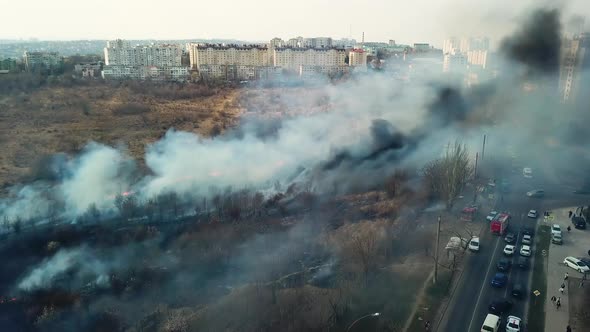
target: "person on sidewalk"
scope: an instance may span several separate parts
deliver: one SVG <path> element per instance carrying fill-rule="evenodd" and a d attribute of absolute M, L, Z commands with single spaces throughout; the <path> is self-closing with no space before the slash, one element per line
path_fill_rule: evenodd
<path fill-rule="evenodd" d="M 559 291 L 563 296 L 564 292 L 564 287 L 560 287 L 559 290 Z"/>
<path fill-rule="evenodd" d="M 572 330 L 570 326 L 568 325 L 566 328 L 566 332 L 572 332 Z"/>
<path fill-rule="evenodd" d="M 559 297 L 556 302 L 556 307 L 558 310 L 561 305 L 560 297 Z"/>
<path fill-rule="evenodd" d="M 573 212 L 570 210 L 568 213 L 568 217 L 571 219 Z"/>
<path fill-rule="evenodd" d="M 568 225 L 567 229 L 568 233 L 571 231 L 571 227 Z"/>
<path fill-rule="evenodd" d="M 557 300 L 555 296 L 552 296 L 550 299 L 553 305 L 555 305 L 556 300 Z"/>
<path fill-rule="evenodd" d="M 569 276 L 569 273 L 567 272 L 565 272 L 564 279 L 565 282 L 568 278 Z"/>

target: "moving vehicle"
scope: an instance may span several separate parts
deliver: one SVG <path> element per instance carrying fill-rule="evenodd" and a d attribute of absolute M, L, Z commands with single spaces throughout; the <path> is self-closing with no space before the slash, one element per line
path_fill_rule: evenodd
<path fill-rule="evenodd" d="M 561 236 L 562 232 L 560 226 L 557 224 L 553 224 L 551 229 L 551 233 L 552 235 L 556 234 L 560 234 Z"/>
<path fill-rule="evenodd" d="M 485 319 L 480 331 L 483 332 L 495 332 L 499 331 L 501 320 L 499 316 L 492 314 L 488 314 Z"/>
<path fill-rule="evenodd" d="M 521 328 L 521 320 L 519 317 L 513 316 L 508 316 L 507 322 L 506 329 L 507 332 L 519 332 L 521 331 L 520 326 Z"/>
<path fill-rule="evenodd" d="M 514 253 L 516 249 L 517 248 L 513 245 L 507 244 L 504 249 L 503 251 L 506 256 L 512 256 Z"/>
<path fill-rule="evenodd" d="M 511 295 L 514 297 L 519 299 L 523 297 L 524 295 L 524 288 L 522 284 L 518 283 L 517 283 L 515 284 L 514 284 L 511 291 Z"/>
<path fill-rule="evenodd" d="M 530 257 L 531 255 L 531 249 L 529 245 L 522 245 L 521 249 L 520 250 L 520 254 L 521 256 Z"/>
<path fill-rule="evenodd" d="M 536 219 L 537 217 L 537 211 L 535 210 L 530 210 L 527 215 L 527 217 Z"/>
<path fill-rule="evenodd" d="M 491 313 L 497 315 L 501 315 L 508 312 L 511 308 L 512 308 L 513 304 L 512 302 L 505 299 L 500 299 L 502 300 L 496 300 L 490 303 L 489 308 L 488 306 L 489 313 Z"/>
<path fill-rule="evenodd" d="M 520 268 L 523 269 L 527 269 L 528 267 L 528 259 L 526 257 L 522 256 L 520 256 L 517 261 L 516 265 Z"/>
<path fill-rule="evenodd" d="M 564 259 L 564 264 L 569 267 L 581 273 L 589 272 L 590 268 L 582 261 L 574 257 L 570 256 L 569 256 Z"/>
<path fill-rule="evenodd" d="M 466 221 L 473 221 L 477 213 L 477 206 L 471 205 L 473 206 L 469 206 L 462 209 L 461 216 L 461 220 Z"/>
<path fill-rule="evenodd" d="M 531 237 L 533 236 L 535 231 L 534 228 L 530 227 L 523 227 L 522 230 L 522 234 L 525 235 L 530 235 Z"/>
<path fill-rule="evenodd" d="M 491 286 L 500 288 L 505 286 L 507 282 L 507 278 L 508 279 L 506 274 L 498 272 L 498 273 L 495 274 L 491 282 Z"/>
<path fill-rule="evenodd" d="M 530 178 L 534 177 L 532 175 L 532 169 L 528 167 L 524 167 L 526 168 L 523 168 L 523 176 L 526 178 Z"/>
<path fill-rule="evenodd" d="M 497 211 L 493 210 L 486 216 L 486 220 L 488 221 L 492 221 L 495 218 L 498 213 Z"/>
<path fill-rule="evenodd" d="M 514 233 L 507 233 L 505 239 L 504 239 L 506 243 L 507 243 L 511 244 L 515 242 L 516 238 L 516 237 Z"/>
<path fill-rule="evenodd" d="M 500 235 L 503 235 L 506 231 L 509 225 L 510 218 L 511 218 L 509 214 L 507 213 L 499 213 L 490 223 L 490 229 L 492 233 Z"/>
<path fill-rule="evenodd" d="M 526 193 L 526 194 L 528 197 L 539 198 L 544 196 L 545 194 L 544 190 L 538 189 L 536 190 L 532 190 Z"/>
<path fill-rule="evenodd" d="M 532 239 L 530 235 L 523 235 L 522 242 L 522 244 L 525 244 L 530 245 L 532 243 Z"/>
<path fill-rule="evenodd" d="M 572 223 L 576 229 L 586 229 L 586 223 L 583 217 L 572 217 Z"/>
<path fill-rule="evenodd" d="M 505 272 L 509 270 L 510 270 L 512 264 L 510 260 L 505 258 L 503 258 L 499 260 L 497 264 L 497 270 L 500 271 Z"/>
<path fill-rule="evenodd" d="M 554 244 L 560 245 L 563 244 L 562 236 L 561 233 L 559 234 L 553 234 L 552 237 L 551 242 Z"/>
<path fill-rule="evenodd" d="M 472 238 L 469 243 L 468 247 L 470 251 L 474 252 L 479 251 L 480 247 L 479 242 L 479 237 L 472 237 Z"/>

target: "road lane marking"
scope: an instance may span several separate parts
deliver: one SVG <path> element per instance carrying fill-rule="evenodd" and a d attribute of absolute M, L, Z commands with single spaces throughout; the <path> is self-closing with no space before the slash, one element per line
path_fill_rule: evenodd
<path fill-rule="evenodd" d="M 493 253 L 490 260 L 484 281 L 484 283 L 481 288 L 477 299 L 475 309 L 472 315 L 468 329 L 468 331 L 471 331 L 472 325 L 476 315 L 477 314 L 481 299 L 483 290 L 487 285 L 488 280 L 491 267 L 493 265 L 495 253 L 497 253 L 497 249 L 500 242 L 500 235 L 496 240 L 496 244 L 493 251 L 491 252 Z"/>

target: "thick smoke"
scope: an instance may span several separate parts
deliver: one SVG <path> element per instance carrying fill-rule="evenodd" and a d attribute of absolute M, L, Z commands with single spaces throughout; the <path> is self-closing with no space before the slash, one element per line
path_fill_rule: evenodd
<path fill-rule="evenodd" d="M 501 50 L 508 58 L 513 60 L 526 66 L 529 71 L 534 74 L 553 74 L 558 72 L 559 68 L 561 41 L 561 33 L 560 12 L 556 9 L 539 9 L 534 12 L 526 21 L 520 30 L 515 34 L 503 40 L 501 46 Z"/>

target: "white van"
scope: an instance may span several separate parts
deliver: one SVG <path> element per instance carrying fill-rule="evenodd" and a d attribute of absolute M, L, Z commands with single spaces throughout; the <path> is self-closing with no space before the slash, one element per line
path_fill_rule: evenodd
<path fill-rule="evenodd" d="M 481 328 L 481 332 L 497 332 L 499 329 L 501 321 L 500 317 L 496 315 L 492 314 L 488 314 Z"/>

